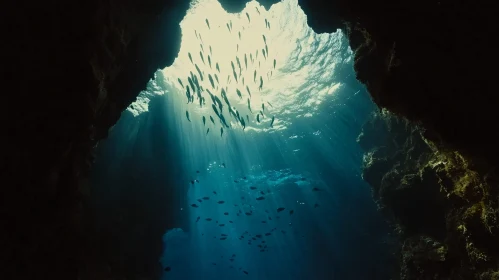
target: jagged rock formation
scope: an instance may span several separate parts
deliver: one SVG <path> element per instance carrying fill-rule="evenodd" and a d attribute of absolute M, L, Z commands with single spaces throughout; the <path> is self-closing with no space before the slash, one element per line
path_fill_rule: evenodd
<path fill-rule="evenodd" d="M 4 5 L 1 18 L 4 37 L 2 41 L 2 72 L 6 86 L 3 115 L 5 133 L 1 147 L 2 194 L 0 204 L 2 225 L 0 232 L 1 262 L 0 275 L 2 279 L 75 279 L 81 264 L 86 258 L 79 249 L 85 245 L 83 221 L 89 221 L 84 210 L 85 186 L 81 182 L 92 163 L 92 152 L 95 145 L 107 132 L 157 69 L 170 64 L 177 54 L 179 33 L 178 24 L 188 7 L 188 1 L 133 0 L 121 1 L 92 1 L 41 1 L 29 3 L 29 7 L 18 1 Z M 471 179 L 480 183 L 495 163 L 499 151 L 493 148 L 495 140 L 489 133 L 498 121 L 493 85 L 495 72 L 486 70 L 496 63 L 494 44 L 489 42 L 497 32 L 497 11 L 478 1 L 465 3 L 420 1 L 410 4 L 393 1 L 342 0 L 334 1 L 309 0 L 300 2 L 315 32 L 334 32 L 338 27 L 348 31 L 352 48 L 356 51 L 355 67 L 358 79 L 367 85 L 374 101 L 379 105 L 415 121 L 420 121 L 426 129 L 426 136 L 438 144 L 440 150 L 461 151 L 466 159 L 448 157 L 447 162 L 457 162 L 449 178 L 458 187 Z M 492 240 L 486 235 L 478 237 L 474 229 L 490 224 L 492 204 L 485 197 L 495 197 L 493 175 L 488 175 L 486 183 L 492 187 L 480 191 L 477 197 L 465 197 L 477 206 L 464 210 L 454 199 L 440 210 L 437 203 L 448 200 L 435 196 L 431 205 L 444 213 L 452 212 L 470 235 L 461 234 L 469 245 L 463 254 L 474 255 L 478 261 L 482 253 L 490 259 L 485 262 L 469 262 L 478 268 L 469 273 L 487 272 L 494 252 L 483 249 L 483 243 Z M 430 221 L 418 221 L 418 227 L 404 229 L 412 233 L 439 224 L 430 237 L 436 239 L 438 234 L 448 234 L 448 226 L 442 227 L 436 214 Z M 386 188 L 379 188 L 381 193 L 387 192 L 392 198 L 385 201 L 390 206 L 397 198 L 417 195 L 410 192 L 410 187 L 404 187 L 393 193 Z M 433 183 L 430 171 L 428 178 L 406 177 L 404 185 Z M 233 12 L 241 9 L 246 0 L 225 1 Z M 409 215 L 398 219 L 418 219 L 401 202 L 396 208 Z M 425 251 L 429 245 L 416 241 L 407 245 Z M 450 272 L 467 264 L 448 263 Z M 475 193 L 469 183 L 462 191 Z M 435 190 L 425 186 L 424 191 L 435 195 Z M 93 279 L 109 277 L 104 272 Z M 439 252 L 441 241 L 432 246 Z M 155 274 L 144 272 L 141 277 L 150 277 Z M 398 180 L 395 173 L 386 180 Z M 463 168 L 461 161 L 474 167 Z M 459 185 L 455 179 L 466 177 Z M 491 271 L 489 277 L 498 277 Z"/>
<path fill-rule="evenodd" d="M 332 32 L 346 24 L 351 46 L 355 53 L 355 68 L 358 80 L 366 85 L 375 103 L 412 121 L 422 123 L 427 131 L 427 137 L 438 143 L 443 141 L 445 146 L 460 151 L 465 156 L 474 157 L 474 163 L 486 166 L 497 165 L 498 150 L 488 148 L 495 145 L 496 139 L 489 133 L 490 129 L 497 126 L 499 118 L 495 112 L 498 102 L 492 102 L 496 72 L 485 70 L 497 64 L 498 57 L 493 55 L 496 51 L 491 42 L 491 35 L 499 32 L 498 7 L 475 1 L 420 1 L 411 4 L 393 0 L 380 2 L 359 0 L 338 0 L 334 1 L 308 0 L 300 3 L 308 17 L 310 26 L 317 32 Z"/>
<path fill-rule="evenodd" d="M 371 184 L 374 196 L 380 209 L 389 217 L 401 238 L 400 251 L 400 280 L 423 279 L 496 279 L 499 274 L 498 255 L 497 219 L 499 210 L 498 200 L 497 179 L 493 173 L 481 174 L 458 152 L 439 149 L 430 141 L 423 137 L 423 129 L 384 110 L 380 113 L 373 114 L 372 118 L 365 124 L 358 141 L 365 151 L 363 178 Z"/>

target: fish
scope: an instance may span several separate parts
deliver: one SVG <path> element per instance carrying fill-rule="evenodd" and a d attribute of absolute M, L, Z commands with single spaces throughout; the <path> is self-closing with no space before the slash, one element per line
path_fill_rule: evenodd
<path fill-rule="evenodd" d="M 266 56 L 268 56 L 269 52 L 268 50 L 268 46 L 266 45 L 265 44 L 265 48 L 266 54 L 265 52 Z"/>
<path fill-rule="evenodd" d="M 214 74 L 216 80 L 219 85 L 219 80 L 217 74 Z"/>
<path fill-rule="evenodd" d="M 252 112 L 250 104 L 250 98 L 248 98 L 247 101 L 248 108 L 250 112 Z"/>
<path fill-rule="evenodd" d="M 270 124 L 270 127 L 273 127 L 274 119 L 275 121 L 275 116 L 273 116 Z"/>
<path fill-rule="evenodd" d="M 179 77 L 178 80 L 178 81 L 182 87 L 183 89 L 184 87 L 184 86 L 181 80 L 180 79 Z"/>
<path fill-rule="evenodd" d="M 212 192 L 216 195 L 217 195 L 217 192 L 215 191 Z"/>
<path fill-rule="evenodd" d="M 259 118 L 260 114 L 257 114 L 257 122 L 260 123 L 260 119 Z"/>
<path fill-rule="evenodd" d="M 266 110 L 265 109 L 264 103 L 262 103 L 262 111 Z"/>
<path fill-rule="evenodd" d="M 236 91 L 237 95 L 241 98 L 239 99 L 242 99 L 242 95 L 239 89 L 236 89 Z"/>
<path fill-rule="evenodd" d="M 214 120 L 212 116 L 210 116 L 210 119 L 213 124 L 215 124 Z"/>
<path fill-rule="evenodd" d="M 264 34 L 262 34 L 263 39 L 265 44 L 267 43 L 266 40 L 266 38 Z M 267 21 L 266 18 L 265 20 Z"/>
<path fill-rule="evenodd" d="M 247 68 L 247 54 L 245 54 L 244 59 L 245 65 L 246 70 Z"/>
<path fill-rule="evenodd" d="M 196 220 L 197 223 L 200 219 L 200 216 L 198 216 Z"/>
<path fill-rule="evenodd" d="M 237 75 L 234 69 L 233 74 L 236 81 L 237 83 Z"/>
<path fill-rule="evenodd" d="M 222 138 L 223 134 L 223 127 L 221 127 L 220 130 L 220 135 Z"/>
<path fill-rule="evenodd" d="M 202 203 L 202 200 L 201 199 L 197 199 L 198 202 Z"/>
<path fill-rule="evenodd" d="M 226 240 L 228 238 L 226 237 L 223 237 L 219 238 L 219 240 Z"/>
<path fill-rule="evenodd" d="M 192 64 L 193 62 L 192 57 L 190 52 L 188 52 L 188 56 L 191 62 Z"/>
<path fill-rule="evenodd" d="M 200 44 L 200 47 L 203 53 L 204 53 L 204 48 L 202 44 Z"/>
<path fill-rule="evenodd" d="M 191 89 L 193 90 L 194 93 L 196 91 L 195 88 L 193 81 L 190 76 L 189 78 L 188 76 L 188 80 L 190 87 L 191 85 Z"/>
<path fill-rule="evenodd" d="M 208 55 L 208 59 L 210 70 L 212 66 L 211 63 L 211 59 L 210 55 Z"/>
<path fill-rule="evenodd" d="M 212 218 L 207 218 L 204 220 L 208 221 L 212 221 Z"/>
<path fill-rule="evenodd" d="M 216 203 L 220 204 L 224 204 L 226 202 L 222 200 L 221 200 Z"/>
<path fill-rule="evenodd" d="M 186 111 L 186 117 L 189 122 L 192 122 L 190 120 L 189 113 L 190 112 Z"/>
<path fill-rule="evenodd" d="M 289 213 L 291 216 L 294 212 L 294 210 L 290 210 Z"/>
<path fill-rule="evenodd" d="M 198 208 L 198 205 L 196 204 L 192 204 L 190 205 L 194 208 Z"/>
<path fill-rule="evenodd" d="M 214 82 L 212 78 L 211 74 L 208 74 L 208 76 L 210 83 L 213 89 L 214 88 L 215 88 Z"/>
<path fill-rule="evenodd" d="M 229 215 L 229 213 L 228 212 L 224 212 L 224 215 Z"/>
<path fill-rule="evenodd" d="M 259 7 L 255 7 L 258 13 L 259 15 L 260 13 L 260 12 L 258 8 Z"/>
<path fill-rule="evenodd" d="M 266 58 L 266 56 L 265 49 L 262 48 L 262 55 L 263 53 L 265 60 Z"/>
<path fill-rule="evenodd" d="M 254 82 L 256 82 L 256 78 L 257 72 L 258 71 L 254 70 Z"/>
<path fill-rule="evenodd" d="M 265 22 L 266 28 L 268 26 L 268 22 L 266 18 L 265 17 Z"/>
<path fill-rule="evenodd" d="M 169 272 L 171 271 L 171 267 L 166 267 L 165 266 L 164 271 Z"/>
<path fill-rule="evenodd" d="M 226 24 L 226 25 L 228 29 L 229 33 L 231 31 L 230 28 L 229 23 Z"/>
<path fill-rule="evenodd" d="M 190 94 L 190 90 L 188 85 L 186 91 L 186 96 L 188 100 L 188 104 L 189 102 L 191 97 Z"/>
<path fill-rule="evenodd" d="M 225 226 L 225 224 L 219 224 L 220 228 L 221 227 Z"/>
<path fill-rule="evenodd" d="M 208 19 L 205 19 L 205 21 L 209 29 L 211 29 L 210 26 Z"/>
<path fill-rule="evenodd" d="M 314 208 L 316 208 L 320 206 L 318 205 L 320 204 L 316 203 L 314 204 Z"/>
<path fill-rule="evenodd" d="M 205 116 L 202 116 L 203 125 L 205 125 L 206 121 L 206 120 Z"/>
<path fill-rule="evenodd" d="M 267 24 L 270 31 L 271 26 L 270 21 L 267 22 Z"/>
<path fill-rule="evenodd" d="M 251 93 L 247 85 L 246 88 L 246 89 L 250 97 L 251 97 Z"/>
<path fill-rule="evenodd" d="M 249 23 L 250 21 L 250 17 L 248 13 L 246 11 L 246 16 L 247 16 Z"/>
<path fill-rule="evenodd" d="M 210 55 L 212 55 L 212 48 L 210 44 L 209 48 L 210 52 Z"/>
<path fill-rule="evenodd" d="M 276 59 L 273 60 L 273 66 L 275 70 L 276 64 Z"/>
<path fill-rule="evenodd" d="M 216 69 L 220 74 L 220 70 L 218 62 L 216 64 Z"/>
<path fill-rule="evenodd" d="M 262 196 L 258 197 L 257 196 L 256 200 L 260 200 L 258 201 L 263 200 L 266 199 Z"/>
<path fill-rule="evenodd" d="M 203 80 L 203 76 L 201 71 L 197 65 L 196 63 L 195 66 L 195 67 L 198 72 L 201 79 L 202 82 Z"/>
<path fill-rule="evenodd" d="M 248 123 L 250 122 L 249 117 L 247 114 L 246 116 Z"/>
<path fill-rule="evenodd" d="M 278 209 L 277 207 L 277 212 L 281 212 L 286 209 L 283 207 L 279 207 Z"/>
<path fill-rule="evenodd" d="M 214 105 L 216 104 L 212 104 L 212 108 L 216 115 L 220 118 L 220 113 L 218 111 L 217 107 Z"/>
<path fill-rule="evenodd" d="M 201 198 L 204 200 L 209 200 L 210 198 L 206 196 Z"/>
<path fill-rule="evenodd" d="M 258 188 L 254 186 L 251 186 L 250 189 L 252 190 L 256 190 Z"/>
<path fill-rule="evenodd" d="M 260 92 L 263 86 L 263 79 L 261 75 L 260 78 L 260 84 L 259 86 Z"/>
<path fill-rule="evenodd" d="M 267 102 L 269 106 L 270 105 L 273 109 L 273 105 L 269 102 Z"/>
<path fill-rule="evenodd" d="M 241 39 L 241 32 L 239 30 L 238 34 L 240 41 Z"/>
<path fill-rule="evenodd" d="M 239 76 L 241 73 L 242 69 L 239 58 L 236 56 L 236 59 L 240 72 Z"/>
<path fill-rule="evenodd" d="M 244 271 L 242 272 L 248 275 L 249 273 L 246 271 Z"/>
<path fill-rule="evenodd" d="M 203 64 L 205 64 L 204 58 L 202 52 L 200 51 L 199 53 L 202 60 Z"/>
<path fill-rule="evenodd" d="M 314 191 L 320 191 L 320 189 L 316 187 L 315 187 L 311 190 Z"/>

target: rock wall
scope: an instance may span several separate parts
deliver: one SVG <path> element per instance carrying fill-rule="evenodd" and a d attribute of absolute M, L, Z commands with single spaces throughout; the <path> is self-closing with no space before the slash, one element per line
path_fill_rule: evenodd
<path fill-rule="evenodd" d="M 2 192 L 0 206 L 2 224 L 0 231 L 1 262 L 0 279 L 75 279 L 89 257 L 84 254 L 91 216 L 85 210 L 88 190 L 83 182 L 93 162 L 93 149 L 97 142 L 104 137 L 123 111 L 144 87 L 155 71 L 172 63 L 179 49 L 180 29 L 178 25 L 189 5 L 188 1 L 173 1 L 153 0 L 139 1 L 92 0 L 88 1 L 49 1 L 5 3 L 1 11 L 2 27 L 2 75 L 6 86 L 3 112 L 4 128 L 1 149 Z"/>
<path fill-rule="evenodd" d="M 401 240 L 399 257 L 400 261 L 400 280 L 422 279 L 495 279 L 499 276 L 498 255 L 497 219 L 499 210 L 498 200 L 497 177 L 494 173 L 481 174 L 458 152 L 439 149 L 430 141 L 423 137 L 423 129 L 384 110 L 379 113 L 375 113 L 365 125 L 358 141 L 365 151 L 363 177 L 372 187 L 373 195 L 379 207 L 390 219 Z"/>
<path fill-rule="evenodd" d="M 392 0 L 379 2 L 363 0 L 338 0 L 334 1 L 308 0 L 299 1 L 309 19 L 309 25 L 317 32 L 332 32 L 344 24 L 349 35 L 351 47 L 355 52 L 355 68 L 358 80 L 366 85 L 375 103 L 412 121 L 422 123 L 427 131 L 427 137 L 452 149 L 458 150 L 466 156 L 475 158 L 474 164 L 483 164 L 483 169 L 487 166 L 496 165 L 499 151 L 488 147 L 494 146 L 495 139 L 489 132 L 497 123 L 499 116 L 494 113 L 498 103 L 493 101 L 496 72 L 488 69 L 498 61 L 491 35 L 499 32 L 499 23 L 496 15 L 499 10 L 497 4 L 493 6 L 481 1 L 431 1 L 427 0 L 409 3 Z"/>
<path fill-rule="evenodd" d="M 6 2 L 0 12 L 2 33 L 1 72 L 4 79 L 4 109 L 2 113 L 5 134 L 2 138 L 0 167 L 2 186 L 0 209 L 2 224 L 0 231 L 1 261 L 0 275 L 2 279 L 75 279 L 86 258 L 81 249 L 85 244 L 85 225 L 91 222 L 85 210 L 86 190 L 82 183 L 93 161 L 93 150 L 98 141 L 106 137 L 109 130 L 157 69 L 170 65 L 178 52 L 180 31 L 178 25 L 188 7 L 188 1 L 180 0 L 172 1 L 154 0 L 56 1 L 28 3 L 17 1 Z M 308 16 L 309 24 L 317 32 L 333 32 L 339 27 L 347 31 L 356 56 L 355 67 L 358 79 L 366 84 L 376 104 L 424 125 L 426 137 L 436 143 L 440 151 L 457 151 L 464 156 L 455 156 L 455 171 L 449 180 L 454 181 L 463 174 L 474 180 L 491 180 L 486 196 L 494 197 L 493 166 L 497 165 L 498 150 L 494 149 L 495 141 L 492 133 L 498 120 L 493 85 L 497 58 L 492 40 L 497 31 L 497 9 L 479 1 L 429 1 L 406 3 L 394 1 L 340 0 L 334 1 L 311 0 L 299 2 Z M 424 191 L 435 197 L 430 204 L 442 213 L 454 212 L 456 217 L 468 217 L 471 224 L 463 223 L 468 233 L 492 217 L 488 200 L 477 198 L 476 206 L 467 212 L 452 203 L 438 206 L 444 200 L 425 182 L 433 182 L 431 178 L 419 179 L 413 176 L 405 178 L 404 185 L 423 184 Z M 436 214 L 430 221 L 418 220 L 418 226 L 404 229 L 412 233 L 438 225 L 428 236 L 449 235 Z M 394 197 L 383 202 L 390 205 L 397 196 L 424 197 L 405 191 L 405 187 L 393 194 L 381 187 L 380 193 L 387 192 Z M 481 252 L 485 238 L 465 237 L 471 240 L 468 251 Z M 233 12 L 240 10 L 246 1 L 222 1 Z M 397 208 L 409 216 L 399 219 L 406 221 L 419 218 L 399 202 Z M 487 267 L 477 262 L 477 266 L 485 273 Z M 103 272 L 94 279 L 112 276 Z M 412 246 L 426 247 L 415 241 Z M 394 173 L 389 179 L 398 182 Z M 452 262 L 448 266 L 462 267 Z M 267 8 L 273 1 L 266 1 Z M 484 252 L 491 259 L 492 253 Z"/>

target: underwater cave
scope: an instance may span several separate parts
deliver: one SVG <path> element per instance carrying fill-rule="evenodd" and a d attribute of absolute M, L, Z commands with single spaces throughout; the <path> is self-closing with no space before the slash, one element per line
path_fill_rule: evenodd
<path fill-rule="evenodd" d="M 343 32 L 316 34 L 307 24 L 307 18 L 296 0 L 286 0 L 266 8 L 255 1 L 248 2 L 240 13 L 227 13 L 217 0 L 201 0 L 192 4 L 181 22 L 181 44 L 179 53 L 172 65 L 157 72 L 137 98 L 124 112 L 105 140 L 99 145 L 90 183 L 97 209 L 112 207 L 112 211 L 99 210 L 113 217 L 98 215 L 107 222 L 102 227 L 111 231 L 124 228 L 131 232 L 130 243 L 136 238 L 149 239 L 159 247 L 163 240 L 161 263 L 164 269 L 162 279 L 388 279 L 393 273 L 394 261 L 391 231 L 372 199 L 370 186 L 362 179 L 363 152 L 356 140 L 364 123 L 376 109 L 364 86 L 355 79 L 353 53 Z M 131 270 L 134 266 L 133 260 L 142 249 L 112 240 L 127 258 Z M 161 236 L 145 227 L 155 222 L 168 225 Z M 139 212 L 145 205 L 155 205 L 146 212 Z"/>
<path fill-rule="evenodd" d="M 499 30 L 498 10 L 478 1 L 422 1 L 416 2 L 352 0 L 204 0 L 74 1 L 10 3 L 3 10 L 2 72 L 7 84 L 16 87 L 6 91 L 0 166 L 2 190 L 0 197 L 0 279 L 154 280 L 159 279 L 394 279 L 499 280 L 499 179 L 495 131 L 498 121 L 494 67 L 497 61 L 494 38 Z"/>

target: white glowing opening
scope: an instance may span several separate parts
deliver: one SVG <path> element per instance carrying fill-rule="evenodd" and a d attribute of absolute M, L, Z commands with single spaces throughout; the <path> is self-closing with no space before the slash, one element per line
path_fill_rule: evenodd
<path fill-rule="evenodd" d="M 194 119 L 199 120 L 201 115 L 218 119 L 211 106 L 212 100 L 207 89 L 221 100 L 224 107 L 222 113 L 227 121 L 236 126 L 240 126 L 239 122 L 228 113 L 227 107 L 221 95 L 222 87 L 226 92 L 231 106 L 236 108 L 242 117 L 251 119 L 246 124 L 246 128 L 250 130 L 263 131 L 284 129 L 296 117 L 312 117 L 326 96 L 332 95 L 342 84 L 333 78 L 337 64 L 348 63 L 353 55 L 341 31 L 331 34 L 316 34 L 307 24 L 307 18 L 299 6 L 297 0 L 286 0 L 274 5 L 268 11 L 256 1 L 250 1 L 240 13 L 231 14 L 226 12 L 217 0 L 201 0 L 193 2 L 185 17 L 180 24 L 182 31 L 181 49 L 173 64 L 163 70 L 166 81 L 171 87 L 169 94 L 177 94 L 182 102 L 187 102 L 186 87 L 190 87 L 190 94 L 194 94 L 193 103 L 189 103 L 188 110 Z M 201 106 L 196 93 L 195 95 L 188 80 L 194 74 L 197 78 L 205 103 Z M 265 107 L 264 117 L 260 116 L 260 124 L 256 120 L 257 114 L 263 112 L 262 103 Z M 276 116 L 273 127 L 269 126 L 272 116 Z M 231 62 L 233 63 L 237 79 L 236 83 Z M 211 75 L 214 85 L 210 82 L 208 75 Z M 247 107 L 249 96 L 251 111 Z M 260 90 L 261 76 L 264 84 Z M 243 98 L 236 94 L 238 88 Z M 183 86 L 179 84 L 178 79 L 182 81 Z M 199 72 L 204 76 L 202 81 Z M 156 90 L 161 94 L 164 90 Z M 218 63 L 219 71 L 215 68 Z"/>

